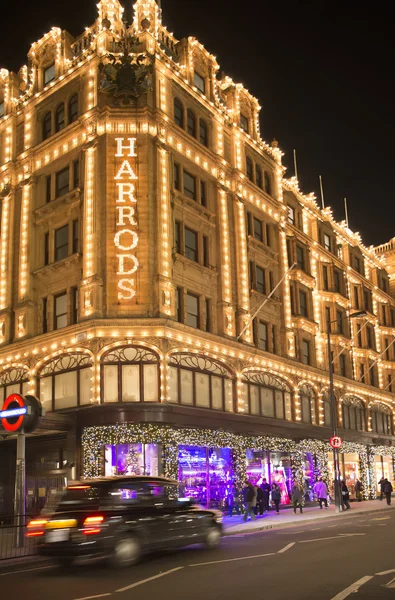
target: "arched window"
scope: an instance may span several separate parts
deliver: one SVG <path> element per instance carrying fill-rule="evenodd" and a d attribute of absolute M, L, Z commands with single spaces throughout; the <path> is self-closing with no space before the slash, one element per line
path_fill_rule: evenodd
<path fill-rule="evenodd" d="M 44 116 L 42 124 L 42 135 L 43 141 L 47 139 L 51 136 L 52 130 L 52 125 L 51 120 L 52 122 L 52 117 L 51 112 L 47 112 Z"/>
<path fill-rule="evenodd" d="M 18 393 L 22 395 L 27 393 L 29 385 L 28 371 L 22 367 L 17 367 L 6 370 L 0 373 L 0 407 L 6 398 L 13 393 Z"/>
<path fill-rule="evenodd" d="M 324 418 L 324 425 L 329 427 L 330 426 L 332 422 L 331 415 L 331 402 L 330 395 L 329 391 L 325 391 L 322 397 L 323 406 Z"/>
<path fill-rule="evenodd" d="M 253 181 L 253 163 L 250 157 L 247 156 L 246 159 L 246 170 L 247 178 L 251 181 Z"/>
<path fill-rule="evenodd" d="M 55 114 L 55 131 L 56 133 L 63 129 L 65 126 L 65 110 L 64 103 L 61 103 L 57 108 Z"/>
<path fill-rule="evenodd" d="M 174 102 L 174 118 L 175 124 L 182 128 L 184 128 L 184 109 L 183 105 L 179 99 L 175 97 Z"/>
<path fill-rule="evenodd" d="M 200 143 L 206 147 L 208 147 L 209 144 L 208 139 L 208 127 L 206 122 L 202 119 L 200 119 L 199 124 L 199 137 Z"/>
<path fill-rule="evenodd" d="M 170 402 L 192 406 L 230 412 L 234 412 L 233 380 L 231 372 L 221 363 L 199 355 L 175 354 L 170 357 L 169 364 L 170 392 Z"/>
<path fill-rule="evenodd" d="M 354 397 L 348 397 L 344 399 L 343 398 L 342 411 L 343 428 L 348 429 L 362 431 L 366 431 L 366 414 L 364 406 L 362 402 L 358 398 Z"/>
<path fill-rule="evenodd" d="M 92 360 L 91 356 L 83 353 L 76 352 L 59 356 L 48 362 L 42 367 L 38 374 L 39 380 L 39 397 L 46 411 L 52 411 L 90 404 L 92 397 L 93 380 Z"/>
<path fill-rule="evenodd" d="M 291 389 L 286 382 L 279 378 L 267 373 L 257 372 L 251 372 L 244 375 L 244 379 L 242 385 L 242 391 L 245 411 L 249 414 L 291 421 L 292 419 L 292 396 Z"/>
<path fill-rule="evenodd" d="M 196 118 L 194 113 L 191 109 L 187 109 L 187 133 L 192 136 L 196 138 Z"/>
<path fill-rule="evenodd" d="M 370 409 L 371 423 L 372 431 L 379 434 L 392 435 L 392 416 L 390 408 L 383 404 L 379 403 L 375 403 L 370 405 Z"/>
<path fill-rule="evenodd" d="M 115 402 L 159 402 L 159 357 L 152 350 L 142 347 L 127 346 L 114 348 L 104 354 L 101 361 L 102 403 Z"/>
<path fill-rule="evenodd" d="M 76 93 L 70 97 L 68 104 L 68 123 L 70 124 L 74 122 L 78 119 L 79 114 L 78 103 L 78 94 Z"/>
<path fill-rule="evenodd" d="M 271 179 L 269 174 L 265 170 L 264 177 L 264 190 L 267 194 L 271 195 Z"/>
<path fill-rule="evenodd" d="M 263 185 L 262 170 L 260 166 L 256 165 L 255 172 L 256 180 L 256 184 L 259 188 L 263 189 Z"/>
<path fill-rule="evenodd" d="M 315 392 L 313 388 L 306 384 L 300 386 L 299 392 L 301 407 L 302 422 L 306 423 L 310 423 L 314 425 L 318 424 L 317 400 Z"/>

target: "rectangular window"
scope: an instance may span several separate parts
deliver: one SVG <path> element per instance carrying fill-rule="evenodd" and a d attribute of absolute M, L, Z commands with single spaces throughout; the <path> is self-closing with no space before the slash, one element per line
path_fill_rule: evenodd
<path fill-rule="evenodd" d="M 393 380 L 392 375 L 388 375 L 387 378 L 387 385 L 386 390 L 388 390 L 391 394 L 392 392 L 392 386 Z"/>
<path fill-rule="evenodd" d="M 55 309 L 54 313 L 55 317 L 54 324 L 54 329 L 56 330 L 67 326 L 67 294 L 63 293 L 55 297 L 54 302 L 55 300 Z"/>
<path fill-rule="evenodd" d="M 211 300 L 206 298 L 205 301 L 205 308 L 206 326 L 206 330 L 207 332 L 211 332 L 212 331 L 211 320 Z"/>
<path fill-rule="evenodd" d="M 199 328 L 199 324 L 200 320 L 199 315 L 199 298 L 193 294 L 187 293 L 186 300 L 186 324 L 190 326 L 195 328 Z"/>
<path fill-rule="evenodd" d="M 276 353 L 276 329 L 274 325 L 273 324 L 271 329 L 272 339 L 272 352 L 275 353 Z"/>
<path fill-rule="evenodd" d="M 341 354 L 339 358 L 340 371 L 340 375 L 344 377 L 346 377 L 346 359 L 344 355 L 345 354 Z"/>
<path fill-rule="evenodd" d="M 325 314 L 326 329 L 327 331 L 330 326 L 331 316 L 331 312 L 330 307 L 325 307 Z"/>
<path fill-rule="evenodd" d="M 184 231 L 185 241 L 185 256 L 191 260 L 198 262 L 198 236 L 196 232 L 186 227 L 185 227 Z"/>
<path fill-rule="evenodd" d="M 343 315 L 341 311 L 336 311 L 337 332 L 339 334 L 343 334 Z"/>
<path fill-rule="evenodd" d="M 174 163 L 174 189 L 180 191 L 181 191 L 180 172 L 180 166 L 178 163 Z"/>
<path fill-rule="evenodd" d="M 334 290 L 339 293 L 341 292 L 340 274 L 339 273 L 335 268 L 334 273 Z"/>
<path fill-rule="evenodd" d="M 390 349 L 389 347 L 391 343 L 389 338 L 385 338 L 384 340 L 385 354 L 385 360 L 389 361 L 390 359 Z"/>
<path fill-rule="evenodd" d="M 205 94 L 205 79 L 199 74 L 195 71 L 194 72 L 194 84 L 198 89 L 198 90 L 204 94 Z"/>
<path fill-rule="evenodd" d="M 78 308 L 79 302 L 78 289 L 77 287 L 73 287 L 71 291 L 72 295 L 72 324 L 76 324 L 78 321 Z"/>
<path fill-rule="evenodd" d="M 79 252 L 79 220 L 77 219 L 72 222 L 72 253 L 74 254 Z"/>
<path fill-rule="evenodd" d="M 0 105 L 0 118 L 2 118 L 5 114 L 5 106 L 4 102 L 1 102 Z"/>
<path fill-rule="evenodd" d="M 354 308 L 358 309 L 360 308 L 359 295 L 359 291 L 357 286 L 354 286 Z"/>
<path fill-rule="evenodd" d="M 324 240 L 324 247 L 327 251 L 331 251 L 331 241 L 330 236 L 325 233 L 324 234 L 323 238 Z"/>
<path fill-rule="evenodd" d="M 295 225 L 295 211 L 293 207 L 288 205 L 287 210 L 288 208 L 288 212 L 287 219 L 288 223 Z"/>
<path fill-rule="evenodd" d="M 195 177 L 188 172 L 184 170 L 184 178 L 183 176 L 184 182 L 184 194 L 188 197 L 194 200 L 196 200 L 196 177 Z"/>
<path fill-rule="evenodd" d="M 67 167 L 56 173 L 56 198 L 57 198 L 69 192 L 69 167 Z"/>
<path fill-rule="evenodd" d="M 49 232 L 46 232 L 44 236 L 44 265 L 48 265 L 49 263 Z"/>
<path fill-rule="evenodd" d="M 254 238 L 260 241 L 261 242 L 263 242 L 263 222 L 254 217 L 253 221 L 254 227 Z"/>
<path fill-rule="evenodd" d="M 259 293 L 265 294 L 266 292 L 265 277 L 265 271 L 262 267 L 256 266 L 256 291 L 261 292 Z"/>
<path fill-rule="evenodd" d="M 53 64 L 48 67 L 44 69 L 44 86 L 55 80 L 55 64 Z"/>
<path fill-rule="evenodd" d="M 270 271 L 269 274 L 269 293 L 271 293 L 274 289 L 274 275 L 272 271 Z"/>
<path fill-rule="evenodd" d="M 174 250 L 177 254 L 181 252 L 181 224 L 179 221 L 175 221 L 174 232 Z"/>
<path fill-rule="evenodd" d="M 210 262 L 209 261 L 209 240 L 208 236 L 203 236 L 203 264 L 205 267 L 209 267 Z"/>
<path fill-rule="evenodd" d="M 73 189 L 81 187 L 80 186 L 80 172 L 79 161 L 78 159 L 74 161 L 73 162 Z"/>
<path fill-rule="evenodd" d="M 360 364 L 359 369 L 359 381 L 363 382 L 364 384 L 365 371 L 364 364 Z"/>
<path fill-rule="evenodd" d="M 328 290 L 329 289 L 328 274 L 328 267 L 324 265 L 323 268 L 323 288 L 324 290 Z"/>
<path fill-rule="evenodd" d="M 387 316 L 386 305 L 383 304 L 381 308 L 382 308 L 382 324 L 383 326 L 387 326 Z"/>
<path fill-rule="evenodd" d="M 258 326 L 258 345 L 259 349 L 267 351 L 268 349 L 268 328 L 267 324 L 261 321 L 259 321 Z"/>
<path fill-rule="evenodd" d="M 299 294 L 300 310 L 300 314 L 305 317 L 308 317 L 308 312 L 307 297 L 307 293 L 301 290 L 300 290 Z"/>
<path fill-rule="evenodd" d="M 364 306 L 365 310 L 372 312 L 371 309 L 371 296 L 369 291 L 368 290 L 364 290 Z"/>
<path fill-rule="evenodd" d="M 266 224 L 266 245 L 270 247 L 271 245 L 271 228 L 269 224 Z"/>
<path fill-rule="evenodd" d="M 310 365 L 310 342 L 306 340 L 302 340 L 301 355 L 301 362 L 306 365 Z"/>
<path fill-rule="evenodd" d="M 240 116 L 240 127 L 247 133 L 249 133 L 249 123 L 248 119 L 245 115 L 241 113 Z"/>
<path fill-rule="evenodd" d="M 183 303 L 183 288 L 177 287 L 176 294 L 176 307 L 177 321 L 181 323 L 183 322 L 183 309 L 182 311 Z"/>
<path fill-rule="evenodd" d="M 45 180 L 46 188 L 46 203 L 49 203 L 51 200 L 51 175 L 47 175 Z"/>
<path fill-rule="evenodd" d="M 298 246 L 296 246 L 296 259 L 297 265 L 300 269 L 305 270 L 305 263 L 304 254 L 304 250 L 302 247 Z"/>
<path fill-rule="evenodd" d="M 54 253 L 55 257 L 55 261 L 62 260 L 68 256 L 68 239 L 69 229 L 68 225 L 66 225 L 56 230 L 55 231 L 55 251 Z"/>
<path fill-rule="evenodd" d="M 207 205 L 207 186 L 206 182 L 201 180 L 200 183 L 200 202 L 202 206 L 206 207 Z"/>
<path fill-rule="evenodd" d="M 362 347 L 362 335 L 361 326 L 359 325 L 357 325 L 357 336 L 358 346 L 361 347 Z"/>
<path fill-rule="evenodd" d="M 361 271 L 361 261 L 359 257 L 355 256 L 354 257 L 354 267 L 356 271 L 360 273 Z"/>
<path fill-rule="evenodd" d="M 43 310 L 42 316 L 43 322 L 43 333 L 47 333 L 48 329 L 47 320 L 47 297 L 43 298 L 43 306 L 42 304 Z"/>

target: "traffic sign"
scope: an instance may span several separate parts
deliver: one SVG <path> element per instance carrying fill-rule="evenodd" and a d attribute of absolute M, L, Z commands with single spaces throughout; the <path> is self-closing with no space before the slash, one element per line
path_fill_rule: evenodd
<path fill-rule="evenodd" d="M 342 438 L 341 438 L 338 436 L 334 436 L 330 438 L 330 444 L 332 448 L 337 449 L 341 447 L 343 442 Z"/>
<path fill-rule="evenodd" d="M 5 431 L 12 433 L 17 433 L 22 432 L 27 433 L 31 433 L 37 428 L 44 413 L 41 403 L 34 397 L 29 395 L 23 396 L 17 393 L 13 393 L 7 397 L 0 411 L 0 421 Z"/>

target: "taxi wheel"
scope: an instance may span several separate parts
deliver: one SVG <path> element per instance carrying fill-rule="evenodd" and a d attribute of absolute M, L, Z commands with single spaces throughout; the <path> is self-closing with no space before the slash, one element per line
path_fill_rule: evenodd
<path fill-rule="evenodd" d="M 207 529 L 205 536 L 205 544 L 208 549 L 213 549 L 217 548 L 220 542 L 221 536 L 221 532 L 219 528 L 214 526 L 212 526 Z"/>
<path fill-rule="evenodd" d="M 119 538 L 116 543 L 114 549 L 113 554 L 110 559 L 110 562 L 113 567 L 120 568 L 131 566 L 135 564 L 139 561 L 141 554 L 141 544 L 137 537 L 133 536 Z"/>

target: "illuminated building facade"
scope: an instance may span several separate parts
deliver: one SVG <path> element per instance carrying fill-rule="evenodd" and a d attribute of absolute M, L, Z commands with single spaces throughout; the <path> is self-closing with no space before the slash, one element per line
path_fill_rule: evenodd
<path fill-rule="evenodd" d="M 39 396 L 46 412 L 38 435 L 28 439 L 28 508 L 41 506 L 65 478 L 132 473 L 163 473 L 179 478 L 187 493 L 220 506 L 232 479 L 268 477 L 281 483 L 285 503 L 293 478 L 306 484 L 306 498 L 317 475 L 332 476 L 328 362 L 333 360 L 340 435 L 344 438 L 341 467 L 352 493 L 356 477 L 362 480 L 365 498 L 376 493 L 376 478 L 394 476 L 395 306 L 384 261 L 343 223 L 336 223 L 329 209 L 319 209 L 313 195 L 303 195 L 295 179 L 286 179 L 278 142 L 264 143 L 259 131 L 259 102 L 241 85 L 220 74 L 217 60 L 193 37 L 178 41 L 162 24 L 161 8 L 152 0 L 136 0 L 134 22 L 126 27 L 118 0 L 100 0 L 97 21 L 77 39 L 56 27 L 30 48 L 28 63 L 16 74 L 0 70 L 0 188 L 1 204 L 0 277 L 0 400 L 15 391 Z M 13 442 L 0 441 L 0 511 L 9 512 L 12 478 Z M 332 357 L 327 357 L 327 321 L 331 321 Z M 350 314 L 364 310 L 367 316 L 349 320 Z"/>

